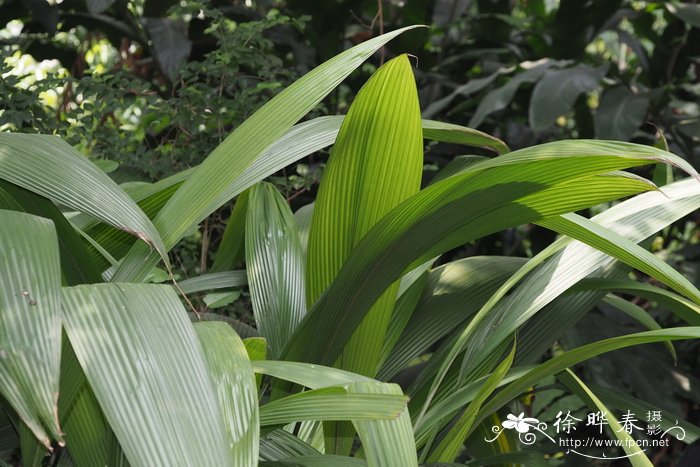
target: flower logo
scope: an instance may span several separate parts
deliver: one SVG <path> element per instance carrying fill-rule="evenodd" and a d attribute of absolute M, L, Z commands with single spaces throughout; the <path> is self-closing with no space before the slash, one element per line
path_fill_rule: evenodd
<path fill-rule="evenodd" d="M 503 421 L 502 424 L 503 428 L 508 429 L 514 429 L 521 433 L 528 433 L 531 428 L 536 428 L 539 420 L 535 418 L 528 418 L 524 417 L 524 412 L 517 416 L 510 414 L 507 415 L 507 420 Z"/>

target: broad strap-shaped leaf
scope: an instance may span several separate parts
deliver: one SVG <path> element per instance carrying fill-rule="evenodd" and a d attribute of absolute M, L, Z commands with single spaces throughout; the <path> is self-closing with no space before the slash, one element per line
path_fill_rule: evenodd
<path fill-rule="evenodd" d="M 479 237 L 505 228 L 594 205 L 600 202 L 654 188 L 645 182 L 622 176 L 594 176 L 618 169 L 665 160 L 692 170 L 689 165 L 675 156 L 657 149 L 628 143 L 608 143 L 585 141 L 566 141 L 537 146 L 513 152 L 475 165 L 464 173 L 450 177 L 427 188 L 402 203 L 390 212 L 366 234 L 350 255 L 335 280 L 306 316 L 285 353 L 286 359 L 328 363 L 337 357 L 353 330 L 384 291 L 405 271 L 443 252 Z"/>
<path fill-rule="evenodd" d="M 478 362 L 478 355 L 487 355 L 533 315 L 580 280 L 593 273 L 605 276 L 610 274 L 609 268 L 615 263 L 615 259 L 585 244 L 573 241 L 569 238 L 561 238 L 526 264 L 504 284 L 479 313 L 491 313 L 491 317 L 469 338 L 474 340 L 468 345 L 465 363 L 472 365 Z M 662 192 L 649 192 L 623 202 L 596 216 L 590 222 L 595 222 L 634 243 L 642 241 L 676 220 L 700 207 L 700 183 L 695 178 L 665 186 Z M 522 279 L 522 283 L 510 295 L 498 303 L 512 287 Z M 500 325 L 493 332 L 489 330 L 492 323 L 497 321 Z M 692 293 L 692 284 L 689 290 L 686 283 L 683 288 Z M 573 323 L 577 320 L 569 320 L 560 324 Z M 691 320 L 690 324 L 698 324 Z M 553 282 L 552 277 L 558 278 Z M 544 340 L 541 336 L 538 341 Z"/>
<path fill-rule="evenodd" d="M 179 289 L 186 294 L 197 292 L 230 288 L 242 287 L 248 284 L 247 274 L 245 270 L 238 270 L 236 271 L 225 271 L 206 274 L 184 280 L 178 283 Z"/>
<path fill-rule="evenodd" d="M 296 421 L 309 420 L 389 420 L 397 418 L 405 409 L 408 399 L 401 391 L 389 393 L 380 393 L 376 391 L 369 391 L 365 393 L 352 391 L 352 383 L 348 388 L 339 386 L 315 389 L 291 395 L 271 402 L 260 407 L 260 422 L 261 426 L 284 424 Z M 388 385 L 379 383 L 381 387 Z"/>
<path fill-rule="evenodd" d="M 649 331 L 619 336 L 595 342 L 565 352 L 535 367 L 522 376 L 505 387 L 484 405 L 477 418 L 477 423 L 481 422 L 489 415 L 519 396 L 525 390 L 549 375 L 554 375 L 583 361 L 610 351 L 641 344 L 700 338 L 700 327 L 679 327 L 659 330 Z"/>
<path fill-rule="evenodd" d="M 256 381 L 245 346 L 239 337 L 230 326 L 220 322 L 195 323 L 195 330 L 199 339 L 209 366 L 229 440 L 233 465 L 244 467 L 248 466 L 255 467 L 258 461 L 259 435 L 259 419 Z"/>
<path fill-rule="evenodd" d="M 4 209 L 20 211 L 50 219 L 54 224 L 58 238 L 60 238 L 59 247 L 62 277 L 67 285 L 76 285 L 84 283 L 101 282 L 100 270 L 96 266 L 84 243 L 70 223 L 53 203 L 49 200 L 32 192 L 0 179 L 0 209 Z"/>
<path fill-rule="evenodd" d="M 353 423 L 362 443 L 369 467 L 396 466 L 417 467 L 418 463 L 410 416 L 406 407 L 393 420 L 354 420 Z M 374 394 L 378 393 L 398 396 L 403 394 L 400 387 L 394 384 L 380 384 L 368 382 L 359 382 L 348 385 L 348 391 L 357 394 Z"/>
<path fill-rule="evenodd" d="M 75 210 L 89 214 L 112 226 L 136 236 L 157 250 L 163 260 L 168 264 L 167 250 L 157 230 L 146 215 L 124 191 L 95 165 L 69 145 L 57 137 L 45 135 L 9 133 L 0 133 L 0 177 L 10 182 L 50 199 L 55 202 Z"/>
<path fill-rule="evenodd" d="M 0 210 L 0 297 L 0 392 L 35 436 L 46 448 L 50 448 L 51 438 L 63 443 L 57 412 L 59 385 L 61 342 L 61 276 L 58 243 L 53 223 L 49 220 L 20 212 Z"/>
<path fill-rule="evenodd" d="M 72 346 L 98 401 L 128 460 L 133 465 L 232 465 L 225 427 L 206 360 L 185 310 L 172 288 L 164 285 L 99 284 L 64 289 L 62 302 L 64 325 Z"/>
<path fill-rule="evenodd" d="M 273 185 L 268 183 L 262 183 L 252 187 L 249 194 L 245 236 L 246 266 L 253 310 L 258 330 L 267 341 L 270 349 L 270 358 L 276 359 L 306 312 L 305 293 L 305 258 L 302 252 L 296 222 L 287 202 Z"/>
<path fill-rule="evenodd" d="M 419 190 L 422 171 L 422 153 L 423 147 L 419 106 L 413 73 L 407 56 L 400 56 L 381 67 L 362 88 L 355 99 L 344 121 L 324 173 L 315 204 L 308 246 L 307 304 L 312 305 L 333 280 L 353 248 L 377 221 L 400 202 Z M 348 343 L 338 363 L 341 368 L 371 376 L 375 374 L 379 360 L 383 341 L 395 301 L 398 284 L 394 284 L 386 291 L 369 312 Z"/>
<path fill-rule="evenodd" d="M 302 77 L 268 102 L 231 133 L 206 159 L 178 190 L 158 214 L 154 222 L 162 234 L 165 244 L 171 247 L 191 228 L 220 206 L 221 194 L 250 167 L 267 147 L 281 137 L 353 71 L 378 49 L 395 37 L 413 27 L 408 27 L 385 34 L 362 43 L 330 59 Z M 115 275 L 118 280 L 128 280 L 141 277 L 150 270 L 152 258 L 144 258 L 142 249 L 132 249 Z"/>

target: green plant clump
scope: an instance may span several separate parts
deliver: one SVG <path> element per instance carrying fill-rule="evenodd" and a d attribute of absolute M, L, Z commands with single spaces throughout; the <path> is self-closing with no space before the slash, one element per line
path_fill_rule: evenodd
<path fill-rule="evenodd" d="M 532 392 L 567 391 L 591 411 L 603 411 L 621 447 L 597 454 L 626 456 L 633 465 L 652 465 L 648 456 L 621 427 L 625 410 L 656 410 L 648 403 L 587 385 L 570 370 L 578 364 L 615 349 L 660 342 L 674 355 L 673 342 L 700 339 L 700 291 L 684 275 L 644 248 L 644 240 L 700 207 L 700 184 L 693 166 L 664 149 L 625 142 L 567 139 L 511 151 L 500 139 L 466 127 L 422 119 L 411 61 L 402 54 L 380 67 L 357 94 L 346 116 L 322 116 L 298 123 L 370 56 L 409 27 L 370 39 L 330 59 L 285 88 L 233 130 L 199 165 L 167 176 L 158 168 L 156 182 L 119 185 L 68 143 L 53 135 L 0 132 L 0 367 L 2 462 L 29 465 L 383 466 L 452 465 L 470 458 L 473 464 L 545 464 L 563 454 L 561 447 L 544 444 L 525 450 L 512 432 L 492 444 L 491 426 L 515 427 L 532 408 Z M 168 253 L 215 211 L 235 198 L 236 203 L 217 251 L 213 272 L 175 282 Z M 562 235 L 534 258 L 474 256 L 440 263 L 441 255 L 485 236 L 531 222 Z M 314 152 L 333 145 L 315 203 L 292 213 L 288 200 L 265 179 Z M 555 342 L 602 300 L 634 318 L 647 329 L 565 348 Z M 460 156 L 422 187 L 424 138 L 492 151 L 494 157 Z M 195 308 L 193 301 L 205 291 L 210 304 L 248 286 L 255 326 Z M 622 292 L 665 302 L 683 325 L 663 329 L 644 309 L 620 298 Z M 689 176 L 661 187 L 625 170 L 648 165 L 674 166 Z M 683 426 L 685 444 L 700 438 L 700 428 L 665 411 L 665 421 Z M 604 203 L 611 207 L 590 219 L 575 213 Z M 654 279 L 655 285 L 630 279 L 632 269 Z M 169 284 L 148 283 L 158 271 L 165 271 Z M 187 116 L 165 109 L 162 119 L 183 119 Z M 245 270 L 230 269 L 244 258 Z"/>

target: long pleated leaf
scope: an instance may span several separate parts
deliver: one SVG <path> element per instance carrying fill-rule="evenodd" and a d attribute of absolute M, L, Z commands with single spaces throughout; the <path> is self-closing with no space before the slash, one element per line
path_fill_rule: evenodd
<path fill-rule="evenodd" d="M 240 338 L 229 325 L 218 322 L 204 322 L 195 324 L 195 330 L 201 344 L 211 372 L 220 408 L 226 426 L 233 465 L 244 467 L 248 466 L 255 467 L 258 461 L 259 428 L 258 423 L 259 419 L 256 382 L 246 348 Z"/>
<path fill-rule="evenodd" d="M 181 291 L 186 294 L 204 291 L 240 287 L 245 286 L 248 282 L 245 269 L 236 271 L 225 271 L 206 274 L 181 281 L 178 285 Z"/>
<path fill-rule="evenodd" d="M 352 249 L 372 226 L 390 210 L 406 198 L 419 190 L 422 171 L 423 147 L 418 97 L 410 62 L 405 55 L 389 62 L 379 69 L 358 93 L 344 121 L 324 173 L 315 204 L 308 246 L 308 260 L 307 303 L 312 305 L 332 281 Z M 347 344 L 337 364 L 342 368 L 370 376 L 375 374 L 381 353 L 381 349 L 395 301 L 398 284 L 394 284 L 379 298 Z"/>
<path fill-rule="evenodd" d="M 284 424 L 296 421 L 309 420 L 363 420 L 394 419 L 398 417 L 406 407 L 407 397 L 400 391 L 394 394 L 368 393 L 354 393 L 342 387 L 326 387 L 291 395 L 266 404 L 260 407 L 260 422 L 261 426 Z"/>
<path fill-rule="evenodd" d="M 228 136 L 207 158 L 177 191 L 159 213 L 154 222 L 162 233 L 166 245 L 171 247 L 193 226 L 210 214 L 222 200 L 221 195 L 258 157 L 267 147 L 281 137 L 300 119 L 314 107 L 355 69 L 384 44 L 412 27 L 408 27 L 385 34 L 362 43 L 332 58 L 305 75 L 268 102 Z M 130 251 L 115 277 L 120 280 L 141 277 L 150 270 L 153 260 L 144 257 L 142 248 Z"/>
<path fill-rule="evenodd" d="M 627 143 L 607 143 L 584 141 L 566 141 L 528 148 L 477 164 L 464 173 L 451 177 L 429 187 L 405 201 L 382 219 L 356 246 L 333 283 L 309 312 L 286 351 L 287 359 L 328 363 L 337 357 L 354 329 L 377 299 L 405 270 L 454 247 L 484 235 L 515 225 L 582 208 L 649 188 L 643 182 L 625 177 L 608 176 L 596 177 L 591 175 L 662 160 L 674 163 L 692 171 L 692 167 L 670 154 L 653 148 Z"/>
<path fill-rule="evenodd" d="M 104 222 L 138 237 L 158 252 L 163 260 L 168 264 L 167 251 L 158 231 L 147 216 L 123 190 L 95 165 L 65 142 L 54 136 L 31 134 L 0 133 L 0 177 L 10 182 L 43 196 L 72 209 L 92 215 Z"/>
<path fill-rule="evenodd" d="M 341 386 L 356 382 L 371 381 L 375 381 L 370 378 L 343 370 L 324 366 L 298 362 L 276 361 L 269 360 L 267 361 L 253 361 L 252 365 L 255 372 L 271 376 L 295 383 L 313 389 L 317 389 L 332 386 Z"/>
<path fill-rule="evenodd" d="M 398 466 L 417 467 L 418 463 L 410 416 L 405 406 L 392 420 L 361 420 L 355 419 L 353 423 L 361 440 L 369 467 Z M 359 382 L 348 385 L 348 391 L 357 394 L 373 395 L 379 393 L 388 396 L 398 397 L 403 394 L 399 386 L 392 384 L 379 384 L 368 382 Z"/>
<path fill-rule="evenodd" d="M 0 392 L 39 441 L 48 449 L 52 438 L 62 443 L 62 436 L 57 413 L 59 386 L 61 344 L 61 298 L 60 294 L 61 276 L 58 243 L 53 223 L 49 220 L 20 212 L 0 210 L 0 297 Z"/>
<path fill-rule="evenodd" d="M 272 184 L 262 183 L 251 188 L 249 194 L 245 236 L 246 270 L 250 287 L 252 305 L 258 331 L 268 341 L 270 358 L 276 359 L 306 312 L 305 293 L 305 258 L 302 252 L 296 222 L 287 202 Z"/>
<path fill-rule="evenodd" d="M 540 253 L 505 283 L 479 313 L 487 313 L 494 307 L 491 318 L 485 321 L 481 329 L 472 333 L 464 362 L 471 365 L 478 361 L 478 356 L 488 354 L 534 314 L 583 278 L 597 271 L 602 275 L 610 274 L 609 270 L 615 259 L 585 244 L 563 237 Z M 592 220 L 635 243 L 647 238 L 676 220 L 700 207 L 700 182 L 694 178 L 664 186 L 663 192 L 649 192 L 623 202 L 596 216 Z M 499 302 L 509 289 L 536 267 L 537 270 L 524 279 L 511 295 Z M 557 316 L 560 327 L 577 321 L 572 319 L 564 320 Z M 497 321 L 499 325 L 492 333 L 490 324 Z M 540 336 L 534 340 L 545 341 L 544 337 Z"/>
<path fill-rule="evenodd" d="M 69 222 L 55 205 L 49 200 L 32 192 L 0 179 L 0 209 L 17 210 L 49 219 L 53 222 L 58 238 L 60 238 L 59 249 L 61 264 L 61 272 L 66 285 L 77 285 L 83 283 L 101 282 L 100 271 L 96 267 L 84 243 Z"/>
<path fill-rule="evenodd" d="M 231 457 L 223 420 L 205 357 L 187 315 L 175 293 L 169 286 L 126 284 L 98 284 L 64 289 L 62 306 L 65 329 L 82 368 L 106 417 L 131 465 L 231 465 Z"/>
<path fill-rule="evenodd" d="M 599 341 L 576 348 L 563 353 L 534 368 L 521 377 L 504 388 L 485 404 L 477 418 L 477 422 L 483 421 L 486 417 L 520 395 L 524 391 L 544 378 L 557 373 L 603 353 L 631 346 L 651 343 L 700 338 L 700 327 L 679 327 L 660 330 L 642 332 L 615 337 Z"/>

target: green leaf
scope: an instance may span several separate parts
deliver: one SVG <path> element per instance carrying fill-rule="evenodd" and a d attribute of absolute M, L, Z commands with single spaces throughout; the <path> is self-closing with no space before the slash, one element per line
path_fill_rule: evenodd
<path fill-rule="evenodd" d="M 269 360 L 265 361 L 253 361 L 252 365 L 255 372 L 271 376 L 295 383 L 313 389 L 317 389 L 334 386 L 342 386 L 356 382 L 367 382 L 376 381 L 370 378 L 343 370 L 319 365 L 286 361 L 276 361 Z"/>
<path fill-rule="evenodd" d="M 204 295 L 203 300 L 207 307 L 211 309 L 221 308 L 234 302 L 241 296 L 241 290 L 234 290 L 236 291 L 220 292 L 215 292 Z"/>
<path fill-rule="evenodd" d="M 515 354 L 516 347 L 514 342 L 512 349 L 505 359 L 501 362 L 491 375 L 485 381 L 465 411 L 445 435 L 435 449 L 430 455 L 428 460 L 432 462 L 453 462 L 456 458 L 460 450 L 471 430 L 478 412 L 482 405 L 491 394 L 497 387 L 512 365 Z"/>
<path fill-rule="evenodd" d="M 623 312 L 650 330 L 657 330 L 662 328 L 654 319 L 647 310 L 635 304 L 613 294 L 607 294 L 603 301 L 605 303 Z M 675 349 L 670 341 L 663 344 L 666 346 L 674 361 L 674 365 L 677 364 L 677 357 Z"/>
<path fill-rule="evenodd" d="M 0 133 L 0 178 L 38 194 L 66 207 L 89 214 L 112 226 L 130 233 L 155 248 L 167 265 L 167 250 L 157 230 L 146 215 L 122 189 L 97 167 L 68 144 L 54 136 L 32 134 Z"/>
<path fill-rule="evenodd" d="M 700 305 L 700 291 L 684 276 L 662 260 L 635 243 L 593 221 L 573 213 L 569 213 L 560 216 L 542 220 L 536 223 L 583 242 L 651 276 L 689 298 Z"/>
<path fill-rule="evenodd" d="M 232 465 L 257 467 L 259 437 L 257 387 L 255 378 L 245 346 L 233 329 L 224 323 L 207 322 L 195 324 L 194 327 L 202 347 L 210 369 L 219 403 L 219 407 L 224 419 L 233 461 Z"/>
<path fill-rule="evenodd" d="M 260 455 L 261 461 L 274 461 L 305 456 L 313 456 L 320 455 L 321 453 L 289 432 L 282 429 L 276 429 L 260 437 Z"/>
<path fill-rule="evenodd" d="M 541 61 L 528 63 L 530 67 L 519 73 L 509 80 L 505 85 L 495 89 L 486 94 L 480 101 L 475 113 L 469 121 L 469 127 L 477 128 L 484 121 L 485 117 L 508 106 L 514 97 L 517 91 L 522 84 L 535 82 L 540 79 L 547 69 L 553 66 L 559 66 L 567 63 L 562 61 L 558 62 L 546 59 Z"/>
<path fill-rule="evenodd" d="M 127 458 L 132 465 L 232 465 L 224 423 L 219 411 L 219 406 L 205 358 L 192 326 L 182 305 L 170 285 L 99 284 L 66 288 L 63 292 L 63 318 L 67 335 L 97 399 Z"/>
<path fill-rule="evenodd" d="M 633 438 L 630 433 L 623 429 L 619 422 L 609 409 L 603 403 L 571 370 L 567 369 L 556 377 L 591 408 L 606 414 L 606 418 L 610 428 L 614 435 L 620 442 L 628 460 L 633 467 L 652 467 L 653 465 L 649 459 Z"/>
<path fill-rule="evenodd" d="M 260 407 L 260 422 L 261 426 L 284 424 L 296 421 L 309 420 L 361 420 L 394 419 L 398 417 L 405 408 L 408 399 L 401 392 L 385 394 L 371 393 L 353 393 L 352 384 L 347 389 L 342 387 L 328 387 L 306 391 L 276 400 Z"/>
<path fill-rule="evenodd" d="M 650 188 L 646 183 L 626 177 L 593 175 L 626 167 L 653 162 L 660 158 L 680 164 L 692 172 L 692 167 L 674 156 L 654 148 L 626 143 L 567 141 L 532 147 L 479 163 L 467 171 L 430 186 L 402 203 L 385 216 L 356 246 L 333 283 L 307 314 L 285 353 L 285 359 L 330 363 L 337 357 L 350 335 L 380 295 L 405 271 L 443 252 L 479 237 L 512 226 L 579 209 Z"/>
<path fill-rule="evenodd" d="M 393 466 L 417 467 L 418 463 L 410 416 L 406 407 L 390 420 L 366 420 L 354 419 L 353 423 L 362 443 L 367 461 L 368 466 L 372 467 Z M 382 394 L 386 397 L 399 397 L 403 394 L 399 386 L 394 384 L 380 384 L 369 382 L 358 382 L 348 385 L 348 390 L 356 394 L 363 394 L 368 396 Z"/>
<path fill-rule="evenodd" d="M 307 255 L 308 241 L 311 227 L 314 208 L 314 203 L 310 203 L 310 204 L 303 206 L 296 211 L 294 215 L 296 222 L 303 254 L 306 259 Z"/>
<path fill-rule="evenodd" d="M 594 68 L 584 64 L 579 64 L 573 67 L 561 70 L 548 70 L 534 87 L 530 101 L 529 118 L 530 125 L 533 130 L 538 131 L 550 126 L 558 117 L 568 113 L 579 95 L 597 89 L 600 81 L 607 71 L 607 65 Z"/>
<path fill-rule="evenodd" d="M 57 411 L 59 383 L 61 345 L 60 282 L 61 277 L 58 244 L 54 227 L 50 220 L 19 212 L 0 210 L 0 277 L 0 392 L 35 436 L 46 448 L 50 448 L 50 438 L 63 442 Z"/>
<path fill-rule="evenodd" d="M 526 261 L 522 258 L 487 256 L 465 258 L 451 262 L 434 269 L 430 273 L 423 297 L 416 307 L 412 317 L 389 356 L 378 375 L 380 380 L 389 380 L 415 359 L 427 351 L 440 339 L 456 329 L 476 312 L 498 288 L 511 275 Z"/>
<path fill-rule="evenodd" d="M 158 214 L 154 221 L 162 235 L 166 246 L 171 247 L 191 228 L 232 197 L 230 187 L 258 158 L 268 146 L 280 138 L 300 119 L 312 109 L 346 77 L 389 40 L 414 27 L 412 26 L 391 32 L 364 42 L 332 58 L 305 75 L 272 99 L 232 132 L 206 159 L 183 184 Z M 153 259 L 144 257 L 144 248 L 135 248 L 125 258 L 115 276 L 115 280 L 141 278 L 152 266 Z"/>
<path fill-rule="evenodd" d="M 480 311 L 480 315 L 490 312 L 490 316 L 470 338 L 464 361 L 474 365 L 479 361 L 479 355 L 487 355 L 533 315 L 580 280 L 598 270 L 607 271 L 614 263 L 614 259 L 586 245 L 563 237 L 533 258 L 508 280 Z M 624 236 L 632 242 L 639 242 L 674 221 L 700 207 L 700 183 L 693 179 L 664 186 L 664 193 L 656 192 L 646 193 L 621 203 L 597 216 L 592 220 Z M 544 336 L 543 332 L 552 333 L 552 326 L 542 324 L 534 331 L 538 333 L 529 340 L 548 342 L 550 338 Z M 558 322 L 560 327 L 575 323 L 575 319 L 563 320 L 559 316 L 546 320 Z M 524 277 L 526 277 L 508 298 L 501 300 L 510 289 Z M 499 323 L 494 332 L 492 326 L 495 322 Z M 553 339 L 561 335 L 559 330 Z M 558 278 L 553 282 L 552 277 Z M 584 312 L 589 308 L 583 307 Z"/>
<path fill-rule="evenodd" d="M 650 98 L 632 93 L 624 84 L 605 91 L 595 114 L 595 132 L 597 138 L 626 141 L 630 140 L 645 118 Z"/>
<path fill-rule="evenodd" d="M 207 274 L 184 280 L 178 283 L 180 289 L 183 293 L 188 294 L 202 291 L 224 289 L 246 286 L 248 282 L 245 269 L 235 271 L 225 271 Z"/>
<path fill-rule="evenodd" d="M 226 225 L 223 236 L 215 255 L 214 262 L 210 270 L 215 273 L 224 271 L 232 268 L 245 257 L 245 220 L 247 215 L 249 190 L 246 190 L 239 195 Z"/>
<path fill-rule="evenodd" d="M 388 62 L 374 74 L 357 95 L 340 130 L 334 149 L 328 161 L 315 203 L 308 249 L 307 304 L 313 304 L 335 277 L 352 249 L 372 226 L 391 209 L 420 188 L 423 145 L 417 92 L 410 62 L 405 55 Z M 395 301 L 398 284 L 393 284 L 374 305 L 348 342 L 337 364 L 347 370 L 371 376 L 375 374 L 381 353 L 381 348 Z"/>
<path fill-rule="evenodd" d="M 0 179 L 0 209 L 17 210 L 49 219 L 53 222 L 58 238 L 60 238 L 59 247 L 62 274 L 65 281 L 69 286 L 84 283 L 102 282 L 102 278 L 84 244 L 74 229 L 55 205 L 48 199 Z"/>
<path fill-rule="evenodd" d="M 426 139 L 489 149 L 500 154 L 509 152 L 509 149 L 505 143 L 497 138 L 474 129 L 448 123 L 429 120 L 422 120 L 423 135 Z"/>
<path fill-rule="evenodd" d="M 286 459 L 282 459 L 272 462 L 264 462 L 259 465 L 262 467 L 286 467 L 291 466 L 296 467 L 300 466 L 305 467 L 359 467 L 368 466 L 365 460 L 345 456 L 327 455 L 319 455 L 309 456 L 297 456 Z"/>
<path fill-rule="evenodd" d="M 677 438 L 687 444 L 691 444 L 700 439 L 700 427 L 683 420 L 683 417 L 665 410 L 649 403 L 635 398 L 629 394 L 621 392 L 616 389 L 612 389 L 594 385 L 588 385 L 604 403 L 621 410 L 630 410 L 634 413 L 646 413 L 652 411 L 657 411 L 661 413 L 661 419 L 657 424 L 664 430 L 668 430 L 674 426 L 678 426 L 684 430 L 685 436 Z M 677 430 L 671 430 L 672 435 L 679 434 Z"/>
<path fill-rule="evenodd" d="M 272 359 L 277 357 L 303 317 L 306 311 L 305 294 L 305 264 L 295 220 L 287 202 L 273 185 L 268 183 L 262 183 L 251 187 L 249 195 L 245 238 L 247 272 L 254 315 L 257 329 L 267 341 Z"/>
<path fill-rule="evenodd" d="M 700 327 L 680 327 L 660 330 L 642 332 L 615 337 L 591 343 L 563 353 L 534 368 L 521 377 L 504 388 L 485 404 L 477 418 L 478 423 L 483 421 L 486 417 L 517 397 L 524 391 L 544 378 L 557 373 L 603 353 L 635 345 L 658 342 L 700 338 Z"/>

